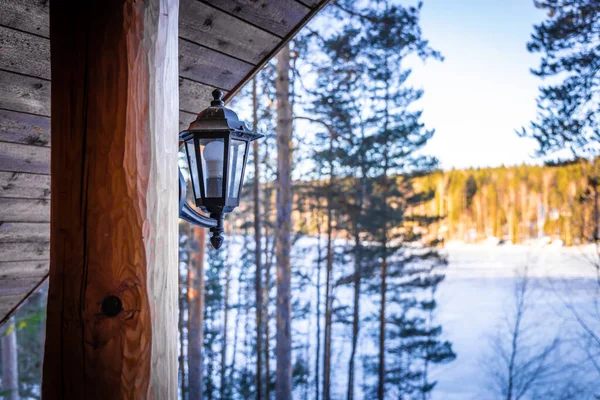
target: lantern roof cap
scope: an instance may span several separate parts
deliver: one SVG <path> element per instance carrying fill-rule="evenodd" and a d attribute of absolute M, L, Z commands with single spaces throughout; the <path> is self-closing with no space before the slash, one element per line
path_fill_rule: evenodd
<path fill-rule="evenodd" d="M 226 107 L 222 99 L 223 93 L 220 89 L 215 89 L 212 93 L 213 99 L 210 106 L 199 113 L 194 121 L 189 126 L 188 131 L 203 131 L 226 130 L 234 130 L 240 133 L 249 135 L 252 141 L 263 136 L 249 130 L 244 122 L 239 120 L 238 115 L 232 110 Z"/>

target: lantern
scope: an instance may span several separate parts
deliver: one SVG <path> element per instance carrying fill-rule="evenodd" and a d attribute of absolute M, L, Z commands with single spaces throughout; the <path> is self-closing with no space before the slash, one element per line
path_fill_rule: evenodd
<path fill-rule="evenodd" d="M 195 121 L 191 123 L 189 129 L 180 133 L 180 138 L 187 156 L 192 187 L 196 206 L 206 213 L 210 218 L 198 213 L 189 206 L 185 200 L 185 183 L 180 171 L 180 217 L 199 226 L 209 227 L 212 234 L 211 243 L 217 249 L 223 244 L 223 220 L 224 214 L 232 211 L 239 203 L 248 155 L 251 142 L 264 136 L 250 131 L 238 118 L 237 114 L 224 106 L 221 91 L 217 89 L 211 93 L 214 99 L 210 107 L 199 113 Z"/>

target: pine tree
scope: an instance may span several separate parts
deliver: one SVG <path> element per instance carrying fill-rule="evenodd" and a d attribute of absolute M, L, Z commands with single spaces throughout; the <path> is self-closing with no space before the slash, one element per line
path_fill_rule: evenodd
<path fill-rule="evenodd" d="M 292 389 L 292 360 L 291 317 L 291 268 L 290 264 L 291 242 L 291 204 L 292 200 L 291 187 L 291 144 L 293 127 L 292 122 L 292 110 L 290 100 L 290 51 L 289 44 L 286 44 L 279 53 L 277 57 L 277 113 L 278 117 L 277 130 L 278 165 L 277 170 L 277 221 L 275 234 L 277 261 L 277 326 L 276 355 L 277 359 L 276 396 L 277 400 L 291 399 Z"/>
<path fill-rule="evenodd" d="M 547 19 L 534 27 L 534 33 L 526 48 L 533 53 L 540 53 L 542 57 L 539 68 L 532 72 L 542 79 L 557 78 L 560 82 L 542 87 L 538 99 L 538 119 L 531 124 L 530 130 L 523 129 L 519 134 L 537 139 L 540 154 L 547 154 L 564 149 L 586 156 L 597 154 L 599 149 L 598 143 L 600 139 L 599 124 L 600 106 L 597 100 L 600 88 L 600 4 L 597 0 L 535 0 L 538 7 L 547 11 Z"/>

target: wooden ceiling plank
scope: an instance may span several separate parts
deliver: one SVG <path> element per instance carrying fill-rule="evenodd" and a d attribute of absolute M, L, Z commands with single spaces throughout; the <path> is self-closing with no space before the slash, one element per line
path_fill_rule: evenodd
<path fill-rule="evenodd" d="M 50 146 L 50 118 L 48 117 L 0 109 L 0 141 L 42 146 Z"/>
<path fill-rule="evenodd" d="M 190 124 L 196 119 L 197 115 L 197 114 L 192 113 L 180 110 L 179 113 L 179 123 L 180 131 L 186 130 L 188 129 Z"/>
<path fill-rule="evenodd" d="M 50 246 L 48 242 L 37 241 L 39 242 L 26 242 L 6 243 L 0 242 L 0 262 L 36 261 L 48 260 L 50 258 L 49 253 Z"/>
<path fill-rule="evenodd" d="M 0 172 L 0 198 L 17 198 L 40 199 L 50 199 L 50 175 L 45 175 L 11 172 Z"/>
<path fill-rule="evenodd" d="M 38 279 L 42 279 L 48 272 L 49 268 L 49 260 L 35 260 L 33 261 L 22 261 L 0 262 L 0 278 L 9 276 L 14 278 L 33 277 L 38 277 Z M 3 300 L 1 297 L 0 302 Z"/>
<path fill-rule="evenodd" d="M 183 78 L 179 77 L 179 83 L 180 105 L 180 110 L 192 114 L 196 114 L 210 105 L 212 98 L 211 92 L 216 88 Z M 227 94 L 227 91 L 223 92 Z"/>
<path fill-rule="evenodd" d="M 32 288 L 39 284 L 41 279 L 40 277 L 22 277 L 24 278 L 6 279 L 0 279 L 0 296 L 15 295 L 24 294 L 30 292 Z"/>
<path fill-rule="evenodd" d="M 267 55 L 269 50 L 279 44 L 280 38 L 270 33 L 260 29 L 236 18 L 218 9 L 195 0 L 180 0 L 180 8 L 179 35 L 183 38 L 254 64 L 258 63 Z"/>
<path fill-rule="evenodd" d="M 50 201 L 43 199 L 26 199 L 0 198 L 0 221 L 5 222 L 50 222 Z"/>
<path fill-rule="evenodd" d="M 36 34 L 44 37 L 49 38 L 49 2 L 45 0 L 0 0 L 0 24 L 6 26 Z"/>
<path fill-rule="evenodd" d="M 311 20 L 320 10 L 326 6 L 329 0 L 321 0 L 316 7 L 310 10 L 310 12 L 305 15 L 302 20 L 297 23 L 293 28 L 283 39 L 278 46 L 272 48 L 268 56 L 260 63 L 255 66 L 253 70 L 249 72 L 247 76 L 243 79 L 232 89 L 224 96 L 224 100 L 226 103 L 242 89 L 270 60 L 272 58 L 280 51 L 283 46 L 287 43 Z"/>
<path fill-rule="evenodd" d="M 237 17 L 242 20 L 249 22 L 281 37 L 285 36 L 310 12 L 309 8 L 293 0 L 262 1 L 248 0 L 202 0 L 204 2 L 229 13 Z"/>
<path fill-rule="evenodd" d="M 37 241 L 50 241 L 50 223 L 38 223 L 16 222 L 5 222 L 0 224 L 0 242 Z"/>
<path fill-rule="evenodd" d="M 305 6 L 313 8 L 319 6 L 320 3 L 322 3 L 322 0 L 295 0 L 297 1 Z"/>
<path fill-rule="evenodd" d="M 179 39 L 179 76 L 185 78 L 197 81 L 212 86 L 220 88 L 224 90 L 228 90 L 235 86 L 247 73 L 253 69 L 253 65 L 225 55 L 185 40 Z"/>
<path fill-rule="evenodd" d="M 1 69 L 50 80 L 50 41 L 46 38 L 39 37 L 31 34 L 0 26 L 0 69 Z"/>
<path fill-rule="evenodd" d="M 24 112 L 44 116 L 50 116 L 50 82 L 39 78 L 35 78 L 0 70 L 0 108 L 7 110 Z"/>
<path fill-rule="evenodd" d="M 14 143 L 0 142 L 0 170 L 12 172 L 24 172 L 42 174 L 50 174 L 50 147 L 44 147 L 20 144 Z"/>
<path fill-rule="evenodd" d="M 28 292 L 25 292 L 21 294 L 0 296 L 0 316 L 4 317 L 4 315 L 8 313 L 20 303 L 23 298 Z"/>

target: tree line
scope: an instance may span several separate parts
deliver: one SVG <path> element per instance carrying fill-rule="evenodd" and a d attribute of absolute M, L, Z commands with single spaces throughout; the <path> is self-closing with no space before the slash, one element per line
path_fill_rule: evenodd
<path fill-rule="evenodd" d="M 569 246 L 594 242 L 597 235 L 598 208 L 598 170 L 600 160 L 575 159 L 570 161 L 548 162 L 544 165 L 523 165 L 508 167 L 487 168 L 441 171 L 413 178 L 413 184 L 423 191 L 433 193 L 432 200 L 408 211 L 409 215 L 429 214 L 439 216 L 440 220 L 430 225 L 427 235 L 444 240 L 458 240 L 473 243 L 483 241 L 492 237 L 501 242 L 526 243 L 545 236 Z"/>

